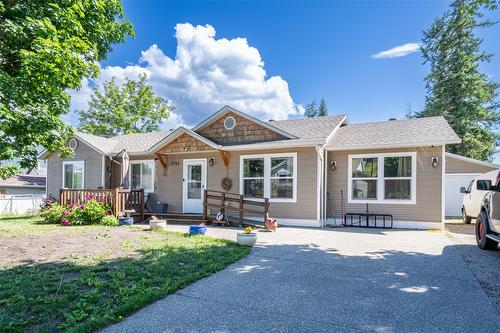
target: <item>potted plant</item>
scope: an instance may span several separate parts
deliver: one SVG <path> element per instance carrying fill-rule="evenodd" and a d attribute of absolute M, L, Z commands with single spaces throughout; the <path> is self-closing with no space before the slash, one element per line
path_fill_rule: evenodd
<path fill-rule="evenodd" d="M 256 233 L 251 231 L 254 229 L 250 226 L 245 228 L 243 232 L 239 233 L 237 233 L 237 243 L 241 245 L 248 246 L 252 246 L 256 243 L 257 237 Z"/>

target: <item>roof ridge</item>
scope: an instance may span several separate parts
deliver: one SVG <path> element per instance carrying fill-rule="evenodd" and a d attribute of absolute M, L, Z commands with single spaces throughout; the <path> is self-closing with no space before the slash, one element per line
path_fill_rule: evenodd
<path fill-rule="evenodd" d="M 271 122 L 271 123 L 276 122 L 288 122 L 292 121 L 309 120 L 315 120 L 323 118 L 346 117 L 345 116 L 347 115 L 343 114 L 337 114 L 333 115 L 330 115 L 314 117 L 305 117 L 293 119 L 272 120 L 268 121 L 268 123 Z"/>
<path fill-rule="evenodd" d="M 376 124 L 399 122 L 419 121 L 425 119 L 432 119 L 439 118 L 446 119 L 442 116 L 428 116 L 428 117 L 408 118 L 401 119 L 385 120 L 371 121 L 365 122 L 351 123 L 347 124 L 350 126 L 357 125 Z"/>

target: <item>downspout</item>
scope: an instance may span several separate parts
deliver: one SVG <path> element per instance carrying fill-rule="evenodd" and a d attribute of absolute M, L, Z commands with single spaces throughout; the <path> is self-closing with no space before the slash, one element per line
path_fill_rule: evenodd
<path fill-rule="evenodd" d="M 318 172 L 317 179 L 318 184 L 317 193 L 317 208 L 318 212 L 317 217 L 320 223 L 320 227 L 324 227 L 324 155 L 325 149 L 324 151 L 324 146 L 319 145 L 315 146 L 318 155 L 318 159 L 317 172 Z"/>

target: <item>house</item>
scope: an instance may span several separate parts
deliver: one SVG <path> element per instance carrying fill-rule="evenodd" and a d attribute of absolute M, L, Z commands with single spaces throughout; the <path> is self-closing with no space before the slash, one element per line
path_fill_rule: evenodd
<path fill-rule="evenodd" d="M 14 176 L 4 180 L 0 179 L 0 196 L 11 195 L 45 195 L 46 185 L 46 178 L 44 175 L 32 174 L 17 174 Z"/>
<path fill-rule="evenodd" d="M 168 204 L 168 212 L 201 213 L 204 189 L 224 191 L 221 182 L 225 181 L 225 190 L 254 198 L 269 198 L 271 215 L 278 218 L 281 224 L 318 227 L 342 218 L 345 213 L 367 211 L 394 215 L 395 227 L 424 228 L 439 228 L 445 216 L 445 174 L 447 158 L 444 146 L 461 142 L 443 117 L 436 117 L 355 124 L 350 124 L 346 115 L 288 120 L 262 121 L 226 105 L 191 129 L 180 127 L 172 131 L 125 135 L 108 139 L 79 132 L 68 144 L 75 150 L 74 157 L 62 160 L 57 153 L 45 152 L 40 157 L 47 159 L 48 193 L 57 197 L 60 188 L 113 188 L 121 186 L 143 189 L 157 200 Z"/>

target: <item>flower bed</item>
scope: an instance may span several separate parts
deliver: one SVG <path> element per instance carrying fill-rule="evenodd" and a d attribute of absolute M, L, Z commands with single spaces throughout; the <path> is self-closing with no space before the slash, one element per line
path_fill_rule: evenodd
<path fill-rule="evenodd" d="M 43 219 L 41 223 L 47 224 L 76 225 L 87 225 L 100 224 L 110 226 L 118 225 L 118 221 L 116 217 L 111 214 L 111 209 L 101 198 L 91 195 L 85 196 L 85 203 L 81 204 L 71 203 L 66 205 L 62 205 L 52 199 L 50 203 L 45 202 L 40 214 Z"/>

